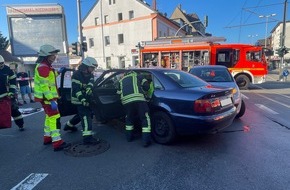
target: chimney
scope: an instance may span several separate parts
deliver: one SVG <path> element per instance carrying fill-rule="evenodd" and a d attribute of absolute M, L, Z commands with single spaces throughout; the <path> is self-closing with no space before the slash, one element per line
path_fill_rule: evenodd
<path fill-rule="evenodd" d="M 156 11 L 157 9 L 156 4 L 156 0 L 152 0 L 152 9 Z"/>

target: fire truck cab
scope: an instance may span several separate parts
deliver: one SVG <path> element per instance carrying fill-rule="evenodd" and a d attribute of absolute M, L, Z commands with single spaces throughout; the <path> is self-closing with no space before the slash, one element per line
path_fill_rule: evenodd
<path fill-rule="evenodd" d="M 147 42 L 141 42 L 142 46 L 140 49 L 140 67 L 146 67 L 155 66 L 182 70 L 187 71 L 191 68 L 197 65 L 223 65 L 227 67 L 240 85 L 240 89 L 247 89 L 250 83 L 257 84 L 265 82 L 267 72 L 267 64 L 262 47 L 245 44 L 224 44 L 214 43 L 211 37 L 208 37 L 201 40 L 194 41 L 193 38 L 166 39 Z"/>

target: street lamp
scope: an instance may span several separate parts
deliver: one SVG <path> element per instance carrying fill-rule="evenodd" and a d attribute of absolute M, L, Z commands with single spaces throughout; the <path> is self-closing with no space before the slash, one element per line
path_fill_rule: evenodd
<path fill-rule="evenodd" d="M 274 12 L 273 14 L 267 15 L 260 15 L 259 18 L 266 18 L 266 24 L 265 39 L 265 44 L 264 45 L 266 49 L 267 46 L 267 35 L 268 25 L 268 21 L 269 17 L 277 16 L 276 15 Z"/>
<path fill-rule="evenodd" d="M 249 39 L 250 38 L 252 39 L 250 40 L 252 45 L 254 45 L 253 40 L 253 38 L 259 36 L 256 34 L 254 35 L 248 35 Z"/>

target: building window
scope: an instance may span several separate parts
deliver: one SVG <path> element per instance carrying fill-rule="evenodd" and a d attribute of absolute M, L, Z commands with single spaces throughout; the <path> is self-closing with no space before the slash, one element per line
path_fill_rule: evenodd
<path fill-rule="evenodd" d="M 89 38 L 89 48 L 95 47 L 94 46 L 94 39 L 93 38 Z"/>
<path fill-rule="evenodd" d="M 109 36 L 105 36 L 105 46 L 111 45 L 110 44 L 110 37 Z"/>
<path fill-rule="evenodd" d="M 99 23 L 99 17 L 95 17 L 95 25 L 96 27 Z"/>
<path fill-rule="evenodd" d="M 134 11 L 132 10 L 130 11 L 129 12 L 129 19 L 133 19 L 134 17 Z"/>
<path fill-rule="evenodd" d="M 125 68 L 125 56 L 120 56 L 119 59 L 119 68 Z"/>
<path fill-rule="evenodd" d="M 111 61 L 111 57 L 106 57 L 106 69 L 111 69 L 112 68 Z"/>
<path fill-rule="evenodd" d="M 109 0 L 109 5 L 113 4 L 111 3 L 116 4 L 116 0 Z"/>
<path fill-rule="evenodd" d="M 107 24 L 108 22 L 108 15 L 105 15 L 104 18 L 104 24 Z"/>
<path fill-rule="evenodd" d="M 124 43 L 124 39 L 123 34 L 118 34 L 118 44 L 123 44 Z"/>
<path fill-rule="evenodd" d="M 122 21 L 123 19 L 122 13 L 118 13 L 118 21 Z"/>

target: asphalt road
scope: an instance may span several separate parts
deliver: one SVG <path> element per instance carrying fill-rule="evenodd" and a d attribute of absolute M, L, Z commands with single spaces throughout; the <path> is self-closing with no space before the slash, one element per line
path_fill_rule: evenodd
<path fill-rule="evenodd" d="M 108 125 L 94 124 L 94 130 L 96 135 L 110 144 L 110 148 L 103 153 L 89 157 L 75 157 L 67 155 L 63 152 L 53 152 L 52 147 L 42 145 L 42 135 L 44 116 L 43 112 L 25 117 L 26 129 L 23 133 L 18 131 L 14 124 L 11 129 L 0 130 L 0 150 L 1 154 L 0 177 L 0 189 L 32 189 L 33 184 L 39 190 L 53 189 L 58 190 L 68 189 L 79 190 L 85 189 L 92 190 L 130 189 L 155 190 L 166 189 L 170 190 L 183 189 L 223 190 L 227 189 L 248 190 L 290 190 L 290 164 L 289 160 L 290 154 L 290 133 L 287 120 L 284 116 L 290 113 L 286 106 L 289 101 L 289 90 L 287 84 L 272 80 L 278 84 L 265 86 L 283 86 L 278 88 L 274 87 L 267 89 L 262 85 L 255 86 L 243 92 L 247 108 L 245 115 L 240 119 L 234 121 L 232 125 L 220 133 L 216 134 L 196 137 L 181 137 L 174 145 L 168 146 L 160 145 L 155 143 L 147 148 L 143 148 L 140 137 L 130 143 L 126 142 L 122 128 L 116 122 L 112 122 Z M 63 139 L 76 144 L 82 140 L 81 131 L 70 133 L 62 131 Z M 279 96 L 284 105 L 273 103 L 274 97 Z M 25 105 L 25 107 L 41 107 L 38 103 Z M 62 124 L 70 117 L 62 118 Z M 280 122 L 275 122 L 272 118 L 276 119 Z M 18 186 L 23 183 L 27 186 Z M 263 104 L 265 108 L 258 107 Z"/>

